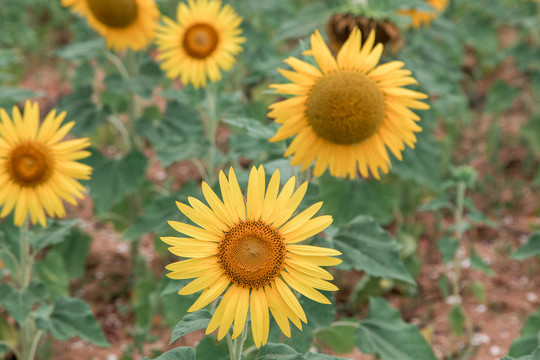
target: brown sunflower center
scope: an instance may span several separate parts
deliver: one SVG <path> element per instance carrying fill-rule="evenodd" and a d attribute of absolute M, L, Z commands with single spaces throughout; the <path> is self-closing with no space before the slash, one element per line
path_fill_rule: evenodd
<path fill-rule="evenodd" d="M 124 28 L 130 25 L 136 20 L 138 11 L 136 0 L 87 0 L 88 7 L 94 16 L 102 23 L 113 28 Z"/>
<path fill-rule="evenodd" d="M 249 220 L 245 221 L 241 221 L 226 231 L 222 240 L 219 245 L 218 252 L 219 263 L 231 280 L 238 285 L 251 288 L 259 288 L 269 284 L 271 280 L 278 276 L 282 270 L 286 252 L 284 241 L 280 233 L 273 227 L 260 220 Z"/>
<path fill-rule="evenodd" d="M 182 40 L 182 44 L 184 49 L 189 56 L 199 59 L 204 59 L 213 53 L 217 46 L 219 41 L 219 37 L 214 27 L 210 25 L 202 23 L 198 23 L 191 26 L 186 30 Z"/>
<path fill-rule="evenodd" d="M 306 103 L 306 114 L 308 122 L 318 136 L 332 143 L 347 145 L 358 143 L 367 139 L 377 131 L 385 116 L 385 100 L 383 94 L 375 82 L 359 72 L 352 70 L 339 70 L 339 71 L 325 75 L 312 88 Z"/>
<path fill-rule="evenodd" d="M 46 181 L 50 176 L 52 172 L 52 159 L 46 148 L 42 145 L 36 142 L 26 142 L 18 145 L 12 150 L 7 159 L 7 171 L 14 182 L 22 186 L 29 187 L 38 185 Z"/>

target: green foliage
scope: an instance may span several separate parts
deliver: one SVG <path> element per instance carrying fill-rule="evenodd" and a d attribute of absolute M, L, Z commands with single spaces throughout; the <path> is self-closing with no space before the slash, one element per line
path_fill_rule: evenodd
<path fill-rule="evenodd" d="M 341 325 L 338 323 L 318 332 L 316 337 L 321 340 L 324 344 L 332 349 L 338 353 L 349 353 L 353 351 L 355 346 L 354 327 L 345 325 Z"/>
<path fill-rule="evenodd" d="M 531 315 L 527 320 L 520 333 L 520 337 L 513 342 L 511 346 L 509 351 L 509 355 L 515 357 L 521 357 L 532 353 L 536 351 L 540 356 L 540 350 L 536 349 L 540 346 L 540 341 L 539 337 L 540 331 L 540 308 L 538 311 Z"/>
<path fill-rule="evenodd" d="M 427 343 L 416 326 L 408 324 L 403 321 L 399 312 L 393 308 L 383 298 L 371 298 L 370 300 L 368 317 L 360 322 L 359 327 L 355 332 L 356 340 L 356 345 L 364 354 L 377 354 L 383 360 L 393 360 L 397 359 L 406 360 L 414 360 L 418 359 L 433 360 L 437 359 L 433 351 Z"/>
<path fill-rule="evenodd" d="M 48 331 L 54 337 L 61 340 L 65 340 L 75 336 L 77 336 L 84 340 L 89 341 L 99 346 L 106 347 L 110 345 L 104 336 L 99 325 L 93 316 L 92 312 L 88 304 L 80 299 L 67 297 L 58 297 L 52 306 L 42 307 L 36 317 L 36 324 L 38 328 Z"/>
<path fill-rule="evenodd" d="M 454 335 L 459 336 L 463 335 L 465 328 L 466 320 L 466 316 L 460 304 L 453 307 L 449 313 L 448 317 L 451 330 Z"/>
<path fill-rule="evenodd" d="M 492 86 L 489 91 L 486 103 L 485 111 L 494 115 L 500 115 L 510 107 L 514 102 L 517 96 L 520 92 L 519 88 L 514 87 L 503 81 L 497 80 Z"/>
<path fill-rule="evenodd" d="M 511 258 L 517 260 L 523 260 L 536 255 L 540 254 L 540 232 L 536 232 L 530 237 L 528 241 L 519 248 L 513 253 L 511 254 Z"/>
<path fill-rule="evenodd" d="M 438 243 L 438 247 L 442 257 L 444 263 L 447 264 L 451 262 L 454 258 L 455 254 L 459 247 L 459 241 L 456 240 L 448 236 L 443 236 Z"/>
<path fill-rule="evenodd" d="M 42 283 L 32 282 L 27 289 L 17 289 L 7 284 L 0 284 L 0 293 L 4 294 L 0 300 L 0 305 L 4 307 L 12 318 L 19 323 L 22 323 L 30 314 L 36 303 L 42 303 L 45 299 L 46 291 Z"/>
<path fill-rule="evenodd" d="M 399 257 L 399 247 L 396 241 L 385 231 L 381 228 L 374 219 L 364 216 L 358 216 L 349 224 L 341 228 L 340 230 L 331 240 L 335 248 L 342 252 L 343 264 L 339 266 L 343 269 L 353 269 L 363 271 L 371 275 L 399 280 L 414 284 L 414 280 L 408 272 Z"/>
<path fill-rule="evenodd" d="M 188 347 L 178 347 L 163 354 L 154 359 L 155 360 L 194 360 L 196 359 L 195 354 L 195 349 Z M 141 360 L 150 360 L 147 356 Z"/>
<path fill-rule="evenodd" d="M 212 316 L 212 314 L 207 310 L 202 309 L 190 314 L 185 315 L 182 320 L 178 323 L 174 329 L 172 334 L 170 343 L 174 342 L 181 337 L 187 334 L 201 329 L 205 329 L 209 323 Z"/>

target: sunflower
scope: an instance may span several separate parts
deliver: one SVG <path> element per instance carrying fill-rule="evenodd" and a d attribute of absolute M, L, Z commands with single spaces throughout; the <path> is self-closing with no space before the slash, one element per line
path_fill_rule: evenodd
<path fill-rule="evenodd" d="M 401 86 L 417 83 L 408 70 L 401 69 L 404 64 L 398 60 L 377 66 L 384 45 L 378 44 L 373 48 L 375 35 L 373 31 L 361 47 L 361 33 L 356 27 L 335 58 L 331 54 L 320 33 L 316 31 L 311 37 L 311 49 L 303 53 L 313 56 L 319 68 L 293 57 L 284 60 L 296 71 L 277 69 L 293 83 L 271 85 L 277 93 L 293 95 L 293 97 L 270 105 L 269 116 L 282 125 L 269 141 L 279 141 L 296 135 L 283 156 L 292 156 L 291 165 L 301 165 L 304 172 L 315 160 L 314 175 L 321 176 L 328 167 L 332 176 L 355 178 L 358 169 L 363 178 L 372 175 L 379 179 L 379 168 L 386 174 L 390 166 L 390 160 L 386 147 L 401 161 L 405 143 L 412 148 L 416 141 L 415 133 L 422 130 L 416 123 L 420 118 L 408 108 L 427 109 L 428 105 L 417 100 L 427 98 L 425 94 L 407 89 Z"/>
<path fill-rule="evenodd" d="M 156 39 L 159 53 L 157 59 L 162 61 L 161 67 L 169 78 L 175 78 L 180 77 L 184 84 L 192 83 L 197 88 L 206 86 L 207 78 L 212 82 L 220 81 L 221 77 L 221 70 L 226 71 L 231 69 L 235 62 L 235 57 L 243 48 L 239 45 L 246 40 L 239 36 L 242 32 L 239 26 L 242 20 L 229 5 L 221 6 L 221 2 L 217 0 L 188 0 L 188 4 L 180 3 L 177 10 L 177 23 L 170 18 L 164 17 L 165 24 L 159 27 Z"/>
<path fill-rule="evenodd" d="M 39 104 L 27 101 L 22 115 L 17 107 L 13 107 L 12 120 L 4 109 L 0 107 L 0 203 L 3 207 L 0 216 L 5 217 L 14 209 L 14 221 L 17 226 L 21 226 L 29 214 L 33 224 L 39 222 L 44 228 L 46 224 L 45 211 L 49 217 L 65 217 L 65 210 L 62 200 L 76 205 L 75 197 L 82 198 L 85 189 L 76 179 L 89 179 L 92 169 L 88 166 L 75 161 L 89 156 L 90 152 L 82 150 L 90 145 L 89 139 L 83 138 L 61 141 L 73 126 L 74 122 L 60 126 L 67 113 L 63 112 L 57 115 L 55 110 L 51 111 L 39 126 Z"/>
<path fill-rule="evenodd" d="M 62 0 L 62 5 L 68 7 L 72 7 L 72 11 L 82 14 L 87 20 L 90 26 L 106 39 L 108 47 L 117 51 L 127 48 L 135 50 L 139 50 L 152 43 L 159 20 L 160 13 L 154 0 Z"/>
<path fill-rule="evenodd" d="M 448 4 L 449 0 L 425 0 L 429 5 L 435 9 L 435 11 L 428 11 L 413 9 L 408 9 L 398 10 L 398 14 L 401 15 L 410 17 L 413 28 L 418 28 L 422 25 L 429 25 L 433 19 L 435 19 L 438 15 L 441 12 L 445 9 Z"/>
<path fill-rule="evenodd" d="M 177 202 L 179 210 L 198 226 L 172 221 L 168 222 L 173 228 L 188 237 L 161 237 L 163 241 L 172 246 L 168 249 L 174 254 L 189 259 L 167 265 L 171 279 L 183 279 L 196 278 L 178 292 L 183 296 L 203 290 L 200 296 L 190 308 L 188 312 L 197 311 L 224 294 L 206 330 L 207 334 L 219 328 L 218 335 L 219 340 L 226 334 L 234 321 L 232 337 L 236 339 L 243 330 L 249 309 L 254 343 L 258 347 L 266 343 L 269 330 L 269 309 L 284 335 L 290 336 L 289 319 L 301 330 L 301 321 L 307 323 L 306 316 L 291 288 L 315 301 L 328 304 L 329 300 L 317 290 L 336 291 L 336 287 L 327 281 L 333 279 L 332 275 L 320 267 L 340 264 L 341 260 L 331 257 L 341 255 L 337 250 L 297 243 L 319 233 L 333 222 L 331 216 L 312 217 L 322 207 L 322 202 L 317 203 L 290 219 L 307 191 L 307 181 L 295 190 L 295 177 L 289 179 L 279 194 L 280 175 L 278 169 L 272 176 L 266 189 L 264 168 L 252 168 L 249 178 L 246 201 L 243 197 L 234 172 L 230 169 L 228 179 L 222 171 L 218 176 L 223 200 L 219 198 L 206 183 L 202 183 L 203 193 L 209 206 L 194 198 L 188 198 L 190 206 Z"/>

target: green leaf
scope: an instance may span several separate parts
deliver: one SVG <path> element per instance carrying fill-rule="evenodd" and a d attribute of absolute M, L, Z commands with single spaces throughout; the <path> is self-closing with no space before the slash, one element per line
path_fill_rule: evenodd
<path fill-rule="evenodd" d="M 540 254 L 540 232 L 536 232 L 531 236 L 527 242 L 510 255 L 511 258 L 515 260 L 523 260 L 536 255 Z"/>
<path fill-rule="evenodd" d="M 162 354 L 153 360 L 196 360 L 195 353 L 195 349 L 190 347 L 179 347 Z M 147 356 L 141 360 L 151 360 Z"/>
<path fill-rule="evenodd" d="M 197 359 L 204 360 L 208 359 L 217 360 L 230 360 L 228 347 L 226 341 L 219 341 L 213 337 L 207 336 L 202 339 L 199 343 L 196 348 Z"/>
<path fill-rule="evenodd" d="M 353 351 L 355 346 L 355 342 L 354 333 L 355 328 L 353 326 L 333 325 L 328 328 L 321 331 L 317 332 L 316 336 L 327 346 L 333 350 L 338 353 L 349 353 Z"/>
<path fill-rule="evenodd" d="M 24 89 L 15 88 L 0 86 L 0 107 L 4 107 L 9 108 L 15 104 L 21 103 L 30 98 L 41 97 L 42 93 Z"/>
<path fill-rule="evenodd" d="M 509 353 L 510 356 L 518 357 L 530 354 L 537 349 L 540 344 L 539 336 L 540 332 L 540 309 L 528 318 L 520 333 L 520 337 L 513 342 L 510 348 Z"/>
<path fill-rule="evenodd" d="M 203 157 L 206 153 L 208 145 L 201 123 L 197 109 L 190 105 L 180 102 L 174 101 L 168 103 L 165 114 L 162 118 L 156 118 L 153 114 L 148 114 L 137 121 L 136 126 L 137 133 L 147 138 L 154 148 L 163 166 L 166 167 L 177 161 L 199 157 Z"/>
<path fill-rule="evenodd" d="M 250 137 L 262 139 L 268 139 L 274 135 L 275 131 L 274 126 L 268 126 L 271 124 L 264 124 L 257 120 L 249 118 L 226 118 L 222 120 L 229 125 L 237 127 L 245 130 Z"/>
<path fill-rule="evenodd" d="M 522 137 L 526 140 L 531 149 L 535 151 L 536 154 L 540 154 L 540 114 L 537 114 L 530 117 L 527 123 L 520 127 L 520 133 Z"/>
<path fill-rule="evenodd" d="M 66 111 L 67 113 L 65 122 L 75 121 L 75 125 L 71 132 L 72 134 L 82 136 L 88 136 L 95 128 L 104 123 L 109 115 L 106 109 L 99 108 L 92 100 L 93 90 L 91 86 L 85 86 L 74 89 L 71 93 L 60 100 L 57 107 L 58 112 Z"/>
<path fill-rule="evenodd" d="M 453 307 L 449 313 L 449 322 L 451 329 L 453 335 L 459 336 L 463 335 L 465 329 L 466 317 L 460 304 Z"/>
<path fill-rule="evenodd" d="M 353 360 L 350 358 L 345 358 L 334 356 L 317 353 L 309 352 L 304 355 L 305 360 L 338 360 L 342 359 L 349 360 Z"/>
<path fill-rule="evenodd" d="M 74 220 L 55 221 L 51 223 L 50 222 L 46 228 L 36 228 L 39 230 L 32 231 L 31 241 L 34 251 L 37 252 L 49 246 L 63 242 L 68 239 L 68 235 L 71 231 L 71 229 L 80 221 L 77 219 L 73 219 Z"/>
<path fill-rule="evenodd" d="M 205 329 L 209 323 L 213 315 L 207 310 L 203 309 L 184 316 L 182 320 L 177 324 L 173 331 L 171 338 L 170 344 L 181 337 L 187 334 L 198 330 Z"/>
<path fill-rule="evenodd" d="M 391 184 L 387 184 L 377 180 L 367 181 L 350 181 L 333 177 L 329 175 L 324 175 L 319 180 L 319 200 L 324 202 L 321 212 L 334 216 L 334 226 L 338 226 L 346 224 L 352 220 L 356 215 L 368 215 L 373 217 L 383 224 L 391 222 L 394 217 L 394 210 L 398 205 L 399 199 L 397 191 Z M 347 207 L 342 205 L 347 203 Z"/>
<path fill-rule="evenodd" d="M 383 298 L 370 298 L 369 312 L 367 318 L 360 322 L 360 327 L 355 331 L 356 341 L 356 345 L 364 354 L 372 354 L 376 353 L 384 360 L 416 360 L 420 359 L 425 360 L 437 360 L 437 358 L 417 327 L 414 325 L 405 323 L 402 319 L 400 313 L 389 305 Z"/>
<path fill-rule="evenodd" d="M 54 301 L 56 299 L 61 296 L 67 296 L 69 291 L 69 279 L 64 260 L 61 254 L 53 250 L 47 252 L 47 256 L 35 264 L 37 277 L 43 282 L 47 289 L 50 299 Z"/>
<path fill-rule="evenodd" d="M 445 236 L 440 239 L 438 243 L 438 247 L 442 257 L 444 263 L 447 264 L 453 260 L 455 254 L 459 247 L 459 241 L 452 238 L 448 236 Z"/>
<path fill-rule="evenodd" d="M 532 353 L 522 356 L 521 356 L 518 358 L 507 356 L 500 360 L 540 360 L 540 347 L 537 347 Z"/>
<path fill-rule="evenodd" d="M 137 149 L 127 154 L 122 158 L 106 158 L 98 152 L 94 152 L 90 160 L 93 164 L 94 169 L 92 178 L 87 182 L 90 189 L 90 194 L 94 200 L 97 214 L 102 214 L 121 201 L 130 192 L 137 190 L 139 186 L 144 179 L 148 162 L 147 157 Z"/>
<path fill-rule="evenodd" d="M 495 276 L 495 273 L 488 263 L 486 263 L 484 259 L 477 253 L 474 247 L 470 247 L 470 255 L 471 267 L 484 273 L 491 277 Z"/>
<path fill-rule="evenodd" d="M 106 51 L 105 42 L 102 37 L 97 37 L 90 40 L 82 41 L 78 41 L 72 42 L 65 46 L 57 50 L 56 53 L 58 56 L 70 61 L 92 60 L 102 54 Z"/>
<path fill-rule="evenodd" d="M 15 325 L 11 325 L 4 317 L 0 317 L 0 339 L 1 345 L 8 345 L 3 350 L 0 346 L 0 355 L 4 355 L 4 352 L 7 352 L 10 348 L 14 349 L 17 347 L 19 339 L 17 331 Z"/>
<path fill-rule="evenodd" d="M 375 220 L 367 216 L 358 216 L 347 225 L 341 228 L 339 232 L 332 240 L 336 249 L 342 252 L 341 259 L 344 261 L 340 268 L 364 271 L 370 275 L 400 280 L 413 284 L 416 283 L 405 267 L 399 256 L 399 246 L 395 239 L 387 232 L 381 228 Z"/>
<path fill-rule="evenodd" d="M 258 353 L 255 359 L 258 360 L 304 360 L 304 357 L 294 349 L 289 346 L 285 344 L 281 344 L 267 343 L 266 345 L 260 348 Z"/>
<path fill-rule="evenodd" d="M 36 303 L 42 303 L 45 299 L 46 290 L 43 284 L 38 282 L 32 282 L 26 290 L 16 289 L 7 284 L 0 284 L 0 292 L 2 295 L 0 298 L 0 303 L 7 311 L 12 318 L 19 324 L 23 322 L 29 315 Z"/>
<path fill-rule="evenodd" d="M 496 116 L 500 115 L 506 111 L 514 102 L 517 96 L 521 90 L 509 84 L 502 80 L 498 80 L 490 87 L 487 97 L 485 111 L 492 114 Z"/>
<path fill-rule="evenodd" d="M 85 271 L 85 266 L 86 260 L 89 254 L 91 240 L 93 239 L 89 236 L 83 233 L 76 227 L 71 229 L 70 233 L 67 237 L 66 241 L 55 245 L 53 250 L 59 253 L 64 260 L 65 268 L 68 276 L 70 280 L 82 277 Z"/>
<path fill-rule="evenodd" d="M 107 340 L 104 336 L 98 323 L 93 315 L 89 305 L 82 300 L 77 298 L 59 297 L 55 302 L 51 313 L 46 318 L 42 315 L 36 318 L 36 324 L 38 328 L 48 331 L 52 336 L 60 340 L 66 340 L 74 336 L 77 336 L 84 340 L 99 346 L 106 347 L 110 346 Z"/>

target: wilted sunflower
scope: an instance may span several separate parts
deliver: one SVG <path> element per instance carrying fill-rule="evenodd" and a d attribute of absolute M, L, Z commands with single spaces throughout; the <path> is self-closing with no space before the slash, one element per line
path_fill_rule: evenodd
<path fill-rule="evenodd" d="M 403 9 L 398 11 L 398 14 L 401 15 L 410 17 L 412 26 L 415 28 L 418 28 L 423 25 L 429 25 L 438 15 L 441 12 L 445 9 L 448 4 L 449 0 L 424 0 L 436 10 L 434 11 L 428 11 L 413 9 Z"/>
<path fill-rule="evenodd" d="M 333 220 L 329 215 L 312 218 L 322 205 L 322 201 L 317 203 L 290 219 L 307 191 L 307 181 L 294 192 L 295 178 L 289 179 L 278 196 L 280 179 L 279 169 L 274 173 L 266 187 L 263 166 L 251 170 L 245 202 L 234 172 L 230 169 L 228 180 L 222 171 L 219 176 L 222 201 L 204 181 L 201 187 L 209 207 L 193 197 L 188 198 L 190 206 L 177 202 L 180 211 L 198 226 L 172 221 L 168 222 L 172 227 L 188 237 L 161 237 L 163 241 L 172 246 L 168 249 L 175 255 L 192 258 L 167 265 L 171 279 L 183 279 L 196 278 L 178 292 L 181 296 L 204 290 L 188 311 L 192 312 L 200 309 L 225 293 L 206 330 L 207 334 L 219 328 L 218 339 L 222 339 L 234 322 L 233 339 L 243 331 L 249 309 L 254 340 L 256 347 L 266 344 L 269 330 L 269 309 L 284 335 L 290 336 L 289 319 L 301 330 L 301 321 L 307 322 L 305 313 L 290 287 L 309 298 L 320 303 L 330 303 L 318 290 L 335 291 L 336 287 L 327 281 L 333 279 L 332 275 L 320 267 L 340 264 L 341 260 L 332 257 L 341 253 L 333 249 L 296 244 L 326 229 Z"/>
<path fill-rule="evenodd" d="M 75 197 L 82 198 L 85 189 L 76 179 L 89 180 L 92 168 L 76 161 L 89 156 L 90 152 L 82 150 L 90 145 L 89 139 L 85 138 L 62 140 L 73 126 L 74 122 L 60 126 L 66 115 L 65 111 L 57 115 L 53 109 L 39 125 L 39 104 L 27 101 L 22 115 L 17 107 L 13 107 L 12 114 L 13 121 L 4 109 L 0 108 L 0 205 L 3 205 L 0 217 L 5 217 L 14 209 L 14 221 L 17 226 L 21 226 L 29 214 L 33 224 L 39 222 L 42 226 L 46 226 L 45 211 L 49 217 L 57 216 L 62 217 L 66 214 L 62 200 L 76 205 Z"/>
<path fill-rule="evenodd" d="M 231 69 L 235 62 L 235 57 L 243 48 L 239 45 L 246 40 L 239 36 L 242 32 L 239 26 L 242 20 L 229 5 L 221 6 L 221 2 L 217 0 L 188 0 L 188 5 L 180 3 L 177 10 L 177 22 L 164 16 L 164 25 L 159 26 L 156 38 L 159 53 L 157 59 L 162 61 L 161 67 L 169 78 L 175 78 L 180 77 L 184 84 L 192 83 L 197 88 L 206 86 L 207 78 L 212 82 L 220 81 L 221 77 L 221 70 L 226 71 Z"/>
<path fill-rule="evenodd" d="M 315 160 L 314 175 L 321 176 L 328 167 L 332 176 L 355 178 L 358 169 L 363 178 L 372 175 L 379 179 L 379 168 L 386 174 L 391 166 L 386 146 L 401 161 L 405 143 L 412 148 L 416 141 L 415 133 L 422 130 L 416 123 L 420 118 L 408 108 L 429 109 L 428 105 L 417 100 L 427 98 L 425 94 L 404 88 L 402 86 L 417 83 L 408 70 L 401 69 L 405 63 L 396 61 L 377 66 L 383 47 L 381 43 L 373 47 L 375 36 L 372 31 L 361 47 L 361 32 L 356 28 L 334 59 L 318 30 L 311 37 L 311 49 L 303 53 L 313 56 L 320 69 L 296 58 L 291 57 L 285 60 L 295 71 L 277 69 L 293 83 L 270 85 L 279 93 L 294 97 L 272 104 L 268 115 L 283 125 L 269 141 L 279 141 L 296 135 L 284 156 L 292 156 L 291 165 L 301 165 L 304 172 Z"/>
<path fill-rule="evenodd" d="M 159 19 L 159 11 L 154 0 L 62 0 L 62 5 L 68 7 L 72 7 L 72 11 L 77 12 L 84 16 L 87 20 L 90 26 L 106 39 L 108 47 L 118 51 L 127 48 L 135 50 L 139 50 L 150 44 L 154 38 Z"/>

